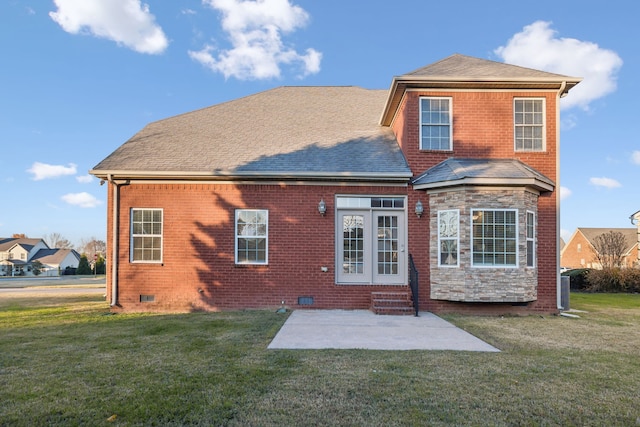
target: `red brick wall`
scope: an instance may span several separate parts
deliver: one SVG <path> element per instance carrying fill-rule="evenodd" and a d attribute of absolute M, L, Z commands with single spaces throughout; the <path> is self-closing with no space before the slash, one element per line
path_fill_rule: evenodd
<path fill-rule="evenodd" d="M 278 307 L 283 299 L 288 307 L 297 308 L 298 296 L 313 296 L 314 304 L 309 308 L 369 308 L 372 290 L 397 289 L 397 287 L 335 285 L 335 231 L 334 194 L 356 194 L 405 195 L 406 187 L 353 187 L 215 184 L 134 184 L 120 187 L 119 304 L 124 310 L 177 311 Z M 235 264 L 234 213 L 236 208 L 269 209 L 268 266 L 240 266 Z M 159 264 L 129 262 L 130 210 L 132 208 L 162 208 L 164 213 L 163 262 Z M 321 217 L 316 207 L 322 197 L 327 203 L 327 214 Z M 155 303 L 139 303 L 141 295 L 154 295 Z M 324 265 L 330 270 L 326 273 L 320 270 Z"/>
<path fill-rule="evenodd" d="M 470 158 L 516 158 L 534 168 L 552 180 L 557 181 L 556 160 L 557 149 L 556 132 L 556 112 L 557 92 L 541 92 L 507 91 L 502 92 L 414 91 L 407 93 L 392 126 L 414 174 L 418 175 L 449 157 Z M 555 193 L 545 193 L 540 196 L 538 207 L 538 244 L 537 249 L 538 271 L 538 300 L 529 305 L 529 309 L 543 311 L 555 311 L 557 307 L 557 244 L 556 215 L 557 209 Z M 451 97 L 453 117 L 453 151 L 442 152 L 419 149 L 419 100 L 421 96 Z M 514 141 L 513 100 L 520 97 L 545 98 L 546 114 L 546 148 L 545 152 L 529 153 L 514 152 Z M 415 259 L 420 272 L 421 292 L 421 307 L 434 311 L 449 311 L 482 310 L 479 304 L 468 305 L 429 300 L 429 283 L 428 238 L 428 231 L 420 231 L 421 238 L 410 238 L 409 248 Z M 507 305 L 489 304 L 485 309 L 497 312 L 523 309 Z M 410 191 L 410 206 L 414 205 L 416 199 L 421 198 L 426 209 L 429 204 L 424 202 L 428 196 L 423 192 Z M 414 237 L 418 231 L 410 224 L 409 235 Z M 429 228 L 425 221 L 424 226 L 415 223 L 414 227 Z"/>

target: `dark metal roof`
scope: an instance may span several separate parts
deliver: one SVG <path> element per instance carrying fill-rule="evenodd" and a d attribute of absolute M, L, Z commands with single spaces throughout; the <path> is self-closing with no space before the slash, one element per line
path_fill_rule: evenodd
<path fill-rule="evenodd" d="M 450 158 L 430 168 L 413 180 L 414 189 L 432 189 L 464 185 L 522 186 L 533 187 L 540 191 L 552 191 L 556 185 L 553 181 L 539 172 L 516 159 L 481 159 L 459 158 Z"/>

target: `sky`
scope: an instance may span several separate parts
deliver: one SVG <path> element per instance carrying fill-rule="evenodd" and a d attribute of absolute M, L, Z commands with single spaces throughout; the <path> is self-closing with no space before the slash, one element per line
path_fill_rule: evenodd
<path fill-rule="evenodd" d="M 374 89 L 389 89 L 392 79 L 456 53 L 584 78 L 561 103 L 561 235 L 567 241 L 577 227 L 631 227 L 629 216 L 639 210 L 640 140 L 629 124 L 638 118 L 634 109 L 640 89 L 640 26 L 636 25 L 640 7 L 630 0 L 611 0 L 595 9 L 582 0 L 540 0 L 534 3 L 506 1 L 356 0 L 174 0 L 3 0 L 0 5 L 0 172 L 0 238 L 21 232 L 36 239 L 56 232 L 77 245 L 91 238 L 106 240 L 106 188 L 87 172 L 150 122 L 281 86 L 332 86 L 351 85 Z"/>

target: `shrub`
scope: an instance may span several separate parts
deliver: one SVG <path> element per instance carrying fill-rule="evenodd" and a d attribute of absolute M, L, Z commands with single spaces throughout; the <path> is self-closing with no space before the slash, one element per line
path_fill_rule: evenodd
<path fill-rule="evenodd" d="M 632 268 L 621 269 L 619 268 L 608 268 L 600 270 L 592 270 L 586 275 L 587 287 L 583 290 L 590 292 L 640 292 L 640 270 Z"/>
<path fill-rule="evenodd" d="M 640 293 L 640 269 L 636 268 L 626 268 L 621 271 L 621 279 L 625 286 L 625 292 L 634 293 Z"/>
<path fill-rule="evenodd" d="M 561 274 L 564 276 L 568 276 L 570 279 L 570 289 L 573 291 L 585 291 L 588 286 L 587 282 L 586 277 L 590 270 L 591 269 L 572 269 Z"/>

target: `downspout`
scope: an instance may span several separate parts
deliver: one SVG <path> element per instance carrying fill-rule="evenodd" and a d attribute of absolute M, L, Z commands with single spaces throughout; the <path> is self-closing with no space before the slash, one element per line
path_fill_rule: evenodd
<path fill-rule="evenodd" d="M 118 289 L 118 245 L 118 225 L 119 223 L 118 219 L 119 205 L 119 188 L 117 184 L 110 173 L 107 178 L 108 182 L 113 186 L 112 203 L 113 208 L 112 211 L 112 241 L 111 248 L 112 246 L 111 279 L 111 300 L 110 304 L 112 307 L 117 305 Z"/>
<path fill-rule="evenodd" d="M 560 267 L 560 250 L 559 250 L 561 234 L 560 215 L 560 194 L 561 190 L 560 171 L 560 100 L 567 94 L 566 90 L 567 82 L 563 81 L 558 91 L 556 109 L 556 192 L 556 260 L 556 295 L 557 309 L 561 311 L 564 307 L 562 305 L 562 295 Z"/>

